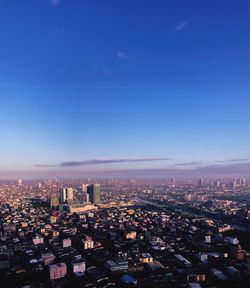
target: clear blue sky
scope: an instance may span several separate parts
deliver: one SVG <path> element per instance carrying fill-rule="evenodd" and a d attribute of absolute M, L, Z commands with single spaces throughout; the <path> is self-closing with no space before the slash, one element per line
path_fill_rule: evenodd
<path fill-rule="evenodd" d="M 246 0 L 155 0 L 0 0 L 0 7 L 0 161 L 0 177 L 67 176 L 77 177 L 121 169 L 125 173 L 131 169 L 145 170 L 150 169 L 197 169 L 201 175 L 204 167 L 226 163 L 231 166 L 238 165 L 247 166 L 243 173 L 249 173 L 250 109 L 250 2 Z M 106 160 L 102 162 L 85 162 L 93 159 Z"/>

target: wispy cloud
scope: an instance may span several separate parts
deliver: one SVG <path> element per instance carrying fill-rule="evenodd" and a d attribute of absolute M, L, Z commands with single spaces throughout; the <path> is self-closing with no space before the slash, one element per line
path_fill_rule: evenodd
<path fill-rule="evenodd" d="M 198 166 L 204 164 L 203 162 L 195 161 L 190 161 L 192 162 L 188 162 L 176 163 L 175 166 Z"/>
<path fill-rule="evenodd" d="M 128 56 L 123 52 L 119 51 L 117 54 L 118 59 L 121 60 L 127 60 L 128 58 Z"/>
<path fill-rule="evenodd" d="M 112 69 L 108 67 L 104 67 L 103 70 L 104 77 L 105 76 L 109 76 L 113 74 L 113 73 Z"/>
<path fill-rule="evenodd" d="M 46 168 L 55 167 L 59 167 L 57 165 L 43 164 L 35 164 L 34 167 Z"/>
<path fill-rule="evenodd" d="M 124 163 L 143 162 L 164 161 L 171 160 L 167 158 L 139 158 L 137 159 L 98 159 L 82 161 L 72 161 L 64 162 L 60 163 L 60 166 L 63 167 L 84 166 L 89 165 L 112 164 L 113 163 Z"/>
<path fill-rule="evenodd" d="M 239 158 L 235 158 L 224 160 L 220 160 L 216 162 L 219 163 L 225 163 L 229 164 L 231 163 L 235 163 L 239 162 L 239 163 L 243 162 L 247 162 L 250 161 L 250 155 L 245 155 L 247 156 L 243 156 Z"/>
<path fill-rule="evenodd" d="M 80 166 L 97 165 L 105 164 L 122 163 L 144 162 L 166 161 L 171 160 L 168 158 L 137 158 L 133 159 L 98 159 L 79 161 L 70 161 L 62 162 L 58 164 L 53 165 L 49 164 L 36 164 L 33 166 L 38 167 L 44 168 L 53 167 L 76 167 Z"/>
<path fill-rule="evenodd" d="M 184 29 L 188 26 L 189 23 L 187 22 L 182 22 L 178 24 L 174 27 L 175 32 L 176 31 L 180 31 Z"/>
<path fill-rule="evenodd" d="M 250 172 L 250 159 L 247 155 L 245 160 L 245 158 L 232 159 L 221 161 L 217 161 L 212 163 L 196 161 L 173 163 L 173 159 L 167 158 L 137 158 L 127 159 L 123 158 L 119 159 L 97 159 L 78 161 L 68 161 L 52 164 L 37 164 L 33 166 L 40 168 L 45 173 L 51 171 L 59 176 L 67 175 L 65 171 L 71 175 L 69 176 L 79 175 L 76 173 L 85 173 L 89 176 L 106 177 L 145 177 L 149 178 L 164 177 L 186 177 L 190 178 L 203 176 L 210 177 L 238 177 L 242 176 L 247 177 Z M 113 166 L 110 170 L 101 166 L 112 167 L 107 164 L 126 163 L 149 162 L 161 162 L 167 161 L 166 167 L 156 168 L 148 168 L 148 165 L 144 168 L 130 168 L 122 169 L 121 167 L 115 170 L 114 170 Z M 90 166 L 96 167 L 93 170 L 89 171 Z M 244 159 L 244 162 L 236 162 L 243 159 Z M 70 172 L 66 168 L 71 168 Z M 100 165 L 100 169 L 96 168 Z M 46 170 L 46 168 L 54 168 L 50 169 Z M 247 158 L 249 158 L 247 162 Z"/>
<path fill-rule="evenodd" d="M 95 65 L 93 66 L 94 70 L 95 70 L 102 73 L 104 77 L 105 75 L 106 77 L 112 75 L 113 73 L 113 71 L 110 67 L 106 66 L 103 67 L 98 65 Z"/>
<path fill-rule="evenodd" d="M 250 172 L 250 163 L 245 163 L 243 164 L 219 165 L 211 165 L 200 167 L 192 167 L 191 169 L 177 168 L 165 167 L 167 168 L 154 168 L 150 169 L 146 168 L 140 169 L 125 169 L 109 170 L 96 172 L 97 176 L 114 177 L 134 177 L 143 178 L 180 177 L 186 178 L 201 177 L 212 177 L 221 178 L 230 177 L 230 178 L 243 176 L 247 177 Z"/>
<path fill-rule="evenodd" d="M 60 5 L 62 1 L 63 0 L 50 0 L 50 5 L 56 7 Z"/>

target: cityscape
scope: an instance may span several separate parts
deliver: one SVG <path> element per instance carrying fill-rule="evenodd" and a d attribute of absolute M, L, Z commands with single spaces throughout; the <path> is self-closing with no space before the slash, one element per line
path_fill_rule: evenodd
<path fill-rule="evenodd" d="M 104 180 L 97 184 L 93 181 L 67 180 L 27 181 L 19 179 L 15 182 L 1 183 L 0 190 L 1 215 L 0 270 L 2 281 L 6 286 L 21 287 L 171 287 L 250 287 L 250 197 L 250 186 L 243 177 L 226 182 L 218 180 L 198 179 L 194 181 L 186 181 L 173 178 L 165 180 L 161 179 L 155 181 L 114 179 Z"/>
<path fill-rule="evenodd" d="M 0 288 L 229 288 L 250 288 L 250 38 L 250 0 L 17 0 L 0 0 L 0 271 Z"/>

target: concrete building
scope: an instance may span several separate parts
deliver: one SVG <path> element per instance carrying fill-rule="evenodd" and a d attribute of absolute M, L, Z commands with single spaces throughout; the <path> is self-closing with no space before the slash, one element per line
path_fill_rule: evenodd
<path fill-rule="evenodd" d="M 73 188 L 62 188 L 60 191 L 60 202 L 61 204 L 66 203 L 70 201 L 73 201 L 74 197 L 74 193 Z"/>
<path fill-rule="evenodd" d="M 23 184 L 23 180 L 22 179 L 18 179 L 17 183 L 18 181 L 18 186 L 22 186 Z"/>
<path fill-rule="evenodd" d="M 83 241 L 84 250 L 91 249 L 95 248 L 94 247 L 94 240 L 93 242 L 92 238 L 88 237 L 84 240 L 86 241 Z"/>
<path fill-rule="evenodd" d="M 84 259 L 80 257 L 77 257 L 71 262 L 72 268 L 73 273 L 77 275 L 77 276 L 81 276 L 84 275 L 84 274 L 86 270 L 86 263 L 85 259 Z"/>
<path fill-rule="evenodd" d="M 69 238 L 65 239 L 63 239 L 62 244 L 63 248 L 71 247 L 72 243 L 71 239 Z"/>
<path fill-rule="evenodd" d="M 54 280 L 58 279 L 63 278 L 66 276 L 67 272 L 67 267 L 65 263 L 59 263 L 51 265 L 49 267 L 49 274 L 50 280 Z"/>
<path fill-rule="evenodd" d="M 44 238 L 41 236 L 37 235 L 33 238 L 32 237 L 33 244 L 34 242 L 34 245 L 44 244 Z"/>
<path fill-rule="evenodd" d="M 128 270 L 128 261 L 126 257 L 116 257 L 118 258 L 106 261 L 105 265 L 108 270 L 112 272 L 119 272 Z"/>
<path fill-rule="evenodd" d="M 52 195 L 51 193 L 50 204 L 51 208 L 55 208 L 54 209 L 58 207 L 59 205 L 59 199 L 57 195 L 58 194 L 53 193 Z"/>
<path fill-rule="evenodd" d="M 100 192 L 100 184 L 92 184 L 94 185 L 89 185 L 87 189 L 88 189 L 89 199 L 89 201 L 93 204 L 99 204 L 101 203 Z"/>

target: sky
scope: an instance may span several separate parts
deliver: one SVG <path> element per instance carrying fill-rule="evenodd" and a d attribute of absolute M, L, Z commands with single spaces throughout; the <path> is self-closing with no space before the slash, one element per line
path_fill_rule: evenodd
<path fill-rule="evenodd" d="M 195 177 L 208 176 L 219 177 L 250 176 L 250 166 L 250 4 L 249 0 L 54 0 L 0 0 L 0 178 L 70 177 L 79 178 L 87 176 L 110 177 Z"/>

